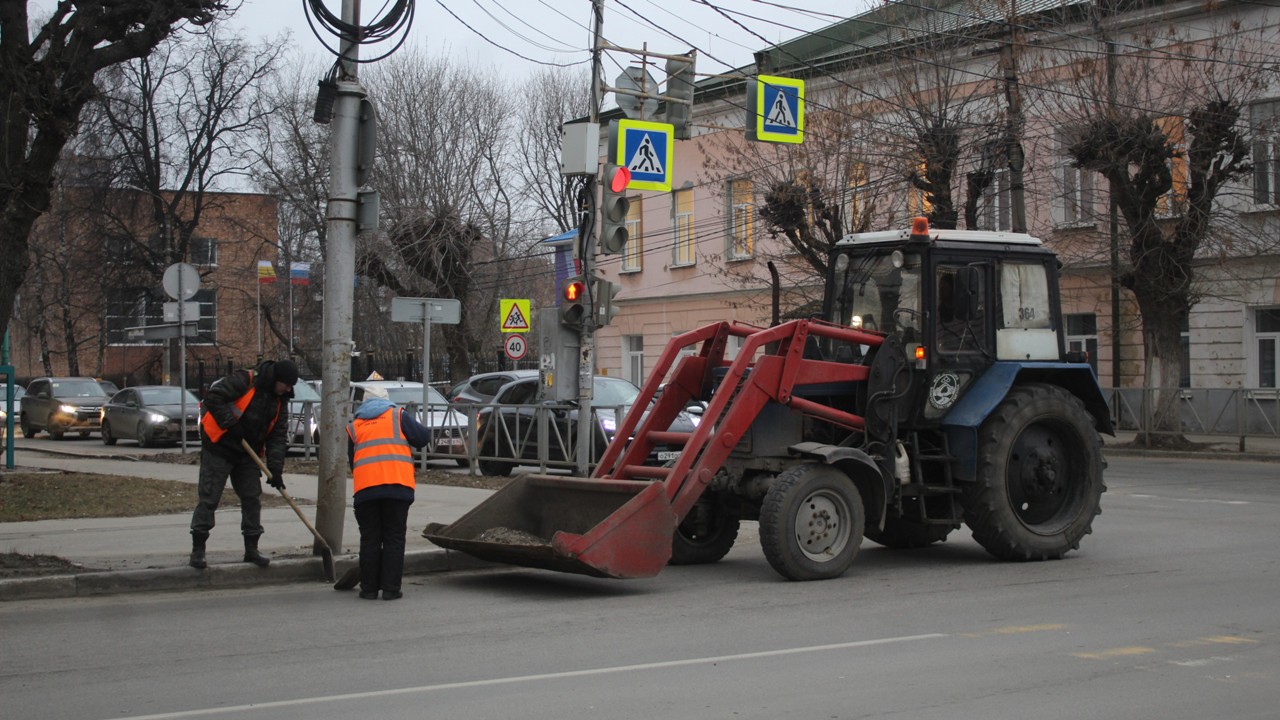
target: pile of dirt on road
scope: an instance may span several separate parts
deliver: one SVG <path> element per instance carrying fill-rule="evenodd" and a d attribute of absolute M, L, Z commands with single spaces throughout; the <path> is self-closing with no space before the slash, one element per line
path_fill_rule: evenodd
<path fill-rule="evenodd" d="M 42 555 L 28 555 L 16 553 L 0 553 L 0 579 L 72 574 L 87 571 L 81 566 L 54 556 Z"/>

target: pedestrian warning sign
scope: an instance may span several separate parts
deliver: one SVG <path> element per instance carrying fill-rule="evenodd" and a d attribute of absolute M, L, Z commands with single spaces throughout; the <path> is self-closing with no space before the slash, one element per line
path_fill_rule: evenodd
<path fill-rule="evenodd" d="M 749 85 L 747 135 L 749 139 L 770 142 L 799 143 L 803 142 L 804 126 L 804 80 L 761 75 L 757 77 L 755 83 Z"/>
<path fill-rule="evenodd" d="M 610 155 L 616 164 L 626 167 L 632 173 L 628 189 L 670 191 L 672 182 L 671 173 L 674 150 L 674 127 L 670 124 L 624 119 L 611 124 L 611 139 Z"/>
<path fill-rule="evenodd" d="M 530 317 L 530 309 L 531 301 L 527 299 L 500 299 L 500 332 L 505 333 L 518 333 L 529 332 L 531 328 Z"/>

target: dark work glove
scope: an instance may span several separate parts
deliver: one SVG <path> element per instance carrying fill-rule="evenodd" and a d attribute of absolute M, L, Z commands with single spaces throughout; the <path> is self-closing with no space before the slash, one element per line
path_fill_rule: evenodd
<path fill-rule="evenodd" d="M 272 487 L 278 489 L 285 489 L 285 485 L 283 479 L 281 470 L 273 470 L 267 482 Z"/>

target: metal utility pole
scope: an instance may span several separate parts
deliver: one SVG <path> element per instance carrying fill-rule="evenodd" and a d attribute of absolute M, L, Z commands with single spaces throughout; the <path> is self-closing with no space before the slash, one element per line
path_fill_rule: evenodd
<path fill-rule="evenodd" d="M 593 200 L 597 197 L 596 175 L 587 176 L 585 192 L 592 200 L 593 213 L 588 222 L 584 223 L 576 248 L 582 277 L 586 279 L 587 308 L 580 332 L 580 347 L 578 373 L 578 432 L 575 463 L 575 473 L 580 476 L 588 476 L 594 429 L 592 407 L 594 376 L 594 333 L 597 322 L 596 313 L 596 298 L 592 297 L 594 282 L 595 228 L 599 219 L 599 204 Z M 602 56 L 603 0 L 592 0 L 593 23 L 592 38 L 592 72 L 589 122 L 598 125 L 602 98 Z"/>
<path fill-rule="evenodd" d="M 1009 35 L 1005 43 L 1002 54 L 1004 69 L 1005 89 L 1008 106 L 1006 133 L 1006 152 L 1010 177 L 1011 231 L 1021 233 L 1027 232 L 1025 208 L 1025 193 L 1023 176 L 1024 156 L 1021 140 L 1021 135 L 1024 122 L 1014 46 L 1017 19 L 1016 0 L 1010 0 L 1010 10 L 1008 24 Z"/>
<path fill-rule="evenodd" d="M 330 194 L 327 206 L 326 261 L 324 280 L 322 371 L 322 401 L 319 450 L 319 478 L 316 527 L 333 551 L 341 552 L 346 500 L 346 446 L 344 428 L 350 413 L 350 366 L 351 362 L 358 199 L 357 162 L 357 141 L 362 102 L 367 93 L 357 80 L 358 38 L 343 36 L 342 41 L 341 69 L 333 115 L 330 148 L 331 155 Z M 342 0 L 342 21 L 351 26 L 359 26 L 359 0 Z"/>

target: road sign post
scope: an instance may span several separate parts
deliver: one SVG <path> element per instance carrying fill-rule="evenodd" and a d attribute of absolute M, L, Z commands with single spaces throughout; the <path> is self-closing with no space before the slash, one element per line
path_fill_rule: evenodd
<path fill-rule="evenodd" d="M 424 424 L 428 421 L 429 405 L 430 361 L 430 346 L 431 324 L 458 324 L 460 320 L 460 301 L 456 299 L 412 298 L 397 297 L 392 299 L 392 322 L 413 322 L 422 324 L 423 336 L 422 382 L 423 386 L 422 394 L 421 417 Z M 427 458 L 427 449 L 423 450 L 421 465 L 425 469 Z"/>
<path fill-rule="evenodd" d="M 187 433 L 186 394 L 187 390 L 186 337 L 195 335 L 195 325 L 192 324 L 188 335 L 188 317 L 194 322 L 199 318 L 199 303 L 187 302 L 199 292 L 199 273 L 193 265 L 186 263 L 175 263 L 166 268 L 162 281 L 162 285 L 168 295 L 178 302 L 165 304 L 165 313 L 167 322 L 171 304 L 178 330 L 180 365 L 180 409 L 181 451 L 184 455 L 187 451 Z"/>

